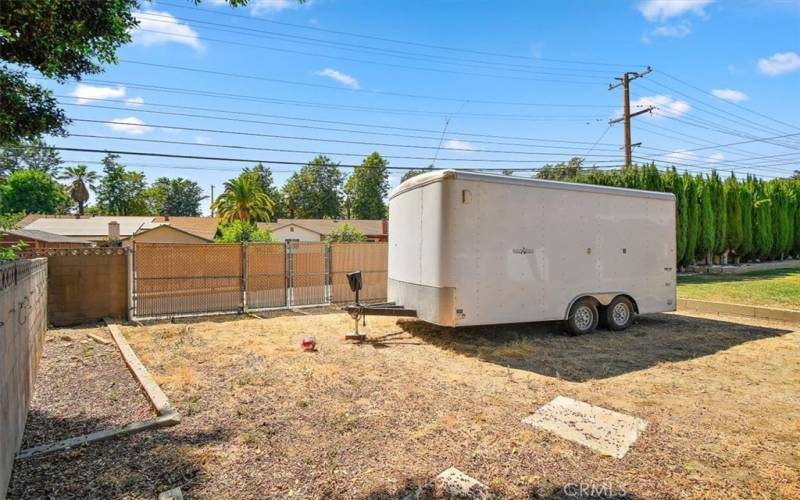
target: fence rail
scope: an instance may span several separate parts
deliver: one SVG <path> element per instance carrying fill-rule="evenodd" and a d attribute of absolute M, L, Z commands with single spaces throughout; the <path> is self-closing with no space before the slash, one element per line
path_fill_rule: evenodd
<path fill-rule="evenodd" d="M 387 243 L 326 243 L 292 242 L 288 243 L 188 244 L 136 243 L 132 255 L 131 317 L 148 318 L 238 312 L 346 302 L 352 298 L 346 278 L 346 273 L 359 270 L 363 272 L 364 284 L 360 298 L 370 301 L 385 300 L 387 279 Z"/>

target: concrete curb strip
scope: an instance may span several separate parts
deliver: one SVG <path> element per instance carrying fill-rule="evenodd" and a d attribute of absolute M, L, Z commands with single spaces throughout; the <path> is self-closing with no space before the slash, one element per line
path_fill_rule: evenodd
<path fill-rule="evenodd" d="M 800 323 L 800 311 L 738 304 L 722 303 L 678 298 L 678 311 L 690 311 L 703 313 L 740 316 L 797 323 Z"/>

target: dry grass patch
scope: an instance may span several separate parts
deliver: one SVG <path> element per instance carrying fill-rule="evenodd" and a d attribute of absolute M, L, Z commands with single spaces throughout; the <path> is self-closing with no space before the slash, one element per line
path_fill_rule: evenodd
<path fill-rule="evenodd" d="M 643 319 L 629 331 L 565 338 L 555 325 L 509 325 L 451 330 L 394 318 L 368 318 L 369 342 L 345 342 L 342 335 L 352 329 L 352 320 L 342 313 L 196 321 L 186 325 L 159 324 L 125 328 L 125 336 L 154 375 L 165 381 L 165 391 L 183 418 L 182 424 L 157 435 L 157 447 L 167 458 L 137 474 L 165 487 L 181 486 L 190 497 L 401 498 L 453 465 L 508 498 L 564 497 L 563 485 L 574 483 L 605 485 L 639 498 L 792 498 L 800 494 L 800 428 L 800 330 L 783 325 L 746 320 L 663 315 Z M 558 394 L 645 419 L 649 426 L 622 461 L 610 458 L 520 422 Z M 151 489 L 114 486 L 115 496 L 148 497 Z M 316 336 L 319 352 L 302 352 L 299 341 L 306 335 Z M 157 461 L 143 443 L 142 464 Z M 92 466 L 77 460 L 76 471 Z M 179 470 L 188 471 L 185 478 L 175 479 Z"/>

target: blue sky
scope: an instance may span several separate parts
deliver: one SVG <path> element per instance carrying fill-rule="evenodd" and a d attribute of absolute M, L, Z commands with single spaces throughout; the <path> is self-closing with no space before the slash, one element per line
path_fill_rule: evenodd
<path fill-rule="evenodd" d="M 73 121 L 69 137 L 50 141 L 63 147 L 267 160 L 281 185 L 298 166 L 279 162 L 304 162 L 321 152 L 346 165 L 375 150 L 390 158 L 392 167 L 425 166 L 435 160 L 436 167 L 487 168 L 530 168 L 583 155 L 589 164 L 608 167 L 621 164 L 622 127 L 607 122 L 620 114 L 622 89 L 607 90 L 616 75 L 652 66 L 653 72 L 631 83 L 633 111 L 653 105 L 655 112 L 633 119 L 633 142 L 643 142 L 633 155 L 697 171 L 714 167 L 772 177 L 799 167 L 800 129 L 800 3 L 796 1 L 734 1 L 680 0 L 548 2 L 313 0 L 301 6 L 291 0 L 261 0 L 239 10 L 207 0 L 198 7 L 184 0 L 143 3 L 133 43 L 119 50 L 120 63 L 79 83 L 52 84 Z M 123 155 L 122 161 L 153 180 L 159 176 L 186 177 L 217 189 L 247 163 Z M 64 151 L 62 157 L 98 169 L 102 153 Z M 392 171 L 391 183 L 396 186 L 402 171 Z"/>

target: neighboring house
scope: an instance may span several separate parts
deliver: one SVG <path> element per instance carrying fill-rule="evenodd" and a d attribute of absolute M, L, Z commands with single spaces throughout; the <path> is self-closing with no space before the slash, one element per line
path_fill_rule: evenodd
<path fill-rule="evenodd" d="M 128 237 L 122 238 L 122 246 L 131 246 L 134 242 L 141 243 L 179 243 L 184 244 L 213 243 L 212 239 L 206 238 L 171 225 L 162 224 L 158 226 L 142 230 Z"/>
<path fill-rule="evenodd" d="M 60 216 L 28 215 L 18 225 L 27 230 L 35 230 L 89 241 L 95 244 L 106 242 L 110 239 L 115 240 L 125 240 L 135 235 L 140 235 L 149 230 L 165 226 L 175 229 L 175 231 L 160 231 L 144 238 L 154 238 L 154 241 L 183 243 L 187 242 L 187 232 L 194 242 L 207 242 L 213 239 L 219 224 L 219 217 L 126 216 Z M 144 241 L 137 236 L 136 241 Z"/>
<path fill-rule="evenodd" d="M 361 220 L 355 219 L 351 220 L 331 219 L 279 219 L 275 223 L 257 223 L 260 229 L 269 229 L 275 242 L 280 242 L 290 240 L 305 242 L 320 242 L 336 227 L 343 224 L 348 224 L 363 232 L 369 241 L 378 242 L 388 242 L 388 223 L 384 220 Z"/>
<path fill-rule="evenodd" d="M 21 241 L 25 243 L 29 248 L 74 248 L 87 247 L 92 245 L 91 241 L 61 235 L 38 230 L 20 229 L 16 229 L 5 232 L 2 236 L 0 243 L 0 247 L 9 247 L 14 245 Z"/>

